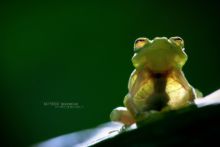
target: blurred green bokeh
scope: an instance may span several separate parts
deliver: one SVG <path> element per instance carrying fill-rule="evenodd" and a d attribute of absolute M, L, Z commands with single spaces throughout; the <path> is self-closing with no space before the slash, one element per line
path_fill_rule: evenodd
<path fill-rule="evenodd" d="M 204 2 L 166 1 L 129 0 L 125 1 L 96 1 L 52 1 L 48 2 L 42 1 L 32 2 L 1 2 L 0 7 L 0 13 L 1 21 L 0 25 L 1 71 L 1 79 L 3 94 L 1 97 L 1 109 L 3 133 L 8 140 L 16 140 L 12 144 L 18 144 L 22 146 L 26 146 L 59 135 L 92 127 L 104 122 L 109 121 L 109 114 L 113 108 L 122 105 L 123 98 L 127 91 L 127 82 L 133 67 L 130 60 L 133 54 L 133 42 L 138 37 L 145 36 L 151 39 L 157 36 L 180 36 L 184 39 L 186 52 L 190 58 L 184 68 L 185 75 L 190 83 L 201 90 L 205 95 L 219 88 L 220 79 L 219 63 L 220 21 L 220 17 L 218 11 L 220 7 L 217 3 L 209 1 L 209 3 Z M 58 103 L 69 103 L 82 107 L 69 109 L 61 108 L 56 108 L 52 106 L 47 106 L 44 104 L 49 102 Z"/>

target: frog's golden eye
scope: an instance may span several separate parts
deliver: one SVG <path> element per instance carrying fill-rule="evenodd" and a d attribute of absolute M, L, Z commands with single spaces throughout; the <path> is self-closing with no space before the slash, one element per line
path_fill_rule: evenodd
<path fill-rule="evenodd" d="M 184 45 L 184 42 L 182 38 L 177 36 L 178 37 L 171 37 L 170 40 L 172 40 L 177 46 L 181 46 L 183 49 Z"/>
<path fill-rule="evenodd" d="M 148 43 L 149 43 L 149 40 L 148 39 L 144 37 L 139 37 L 141 38 L 136 39 L 134 45 L 134 50 L 135 52 L 142 48 L 144 46 Z"/>

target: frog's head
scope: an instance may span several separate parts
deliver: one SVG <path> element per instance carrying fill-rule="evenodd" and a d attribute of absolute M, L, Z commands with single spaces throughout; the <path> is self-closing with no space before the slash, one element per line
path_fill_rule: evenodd
<path fill-rule="evenodd" d="M 132 59 L 133 64 L 136 69 L 141 69 L 146 68 L 151 71 L 157 73 L 165 72 L 174 69 L 172 68 L 178 69 L 176 68 L 181 69 L 187 60 L 187 56 L 185 52 L 184 51 L 184 42 L 182 38 L 178 37 L 172 37 L 168 39 L 169 38 L 163 37 L 157 37 L 152 40 L 150 40 L 147 38 L 142 37 L 137 39 L 136 40 L 134 44 L 134 51 L 135 53 Z"/>

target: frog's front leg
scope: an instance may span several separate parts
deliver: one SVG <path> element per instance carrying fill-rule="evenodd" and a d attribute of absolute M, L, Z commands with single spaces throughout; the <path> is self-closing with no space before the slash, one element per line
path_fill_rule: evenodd
<path fill-rule="evenodd" d="M 114 109 L 113 110 L 110 115 L 111 122 L 112 121 L 114 121 L 123 123 L 123 124 L 126 126 L 124 127 L 129 126 L 135 123 L 135 121 L 133 117 L 129 111 L 128 111 L 126 107 L 118 107 Z"/>
<path fill-rule="evenodd" d="M 134 99 L 130 96 L 132 95 L 128 94 L 126 96 L 125 95 L 124 104 L 130 113 L 132 117 L 135 121 L 137 123 L 147 118 L 149 115 L 150 114 L 154 113 L 154 111 L 142 111 L 139 106 L 138 108 L 137 105 L 134 104 Z"/>

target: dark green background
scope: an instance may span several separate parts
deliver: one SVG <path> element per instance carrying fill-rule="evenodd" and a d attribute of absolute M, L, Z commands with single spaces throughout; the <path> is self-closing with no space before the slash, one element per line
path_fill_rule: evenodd
<path fill-rule="evenodd" d="M 47 2 L 43 1 L 31 2 L 1 2 L 0 7 L 0 23 L 1 73 L 1 79 L 3 94 L 1 98 L 1 111 L 3 134 L 6 138 L 5 143 L 10 140 L 10 144 L 25 146 L 56 136 L 67 133 L 93 127 L 104 122 L 109 121 L 109 114 L 113 108 L 122 104 L 123 98 L 127 91 L 127 83 L 129 76 L 133 69 L 131 62 L 131 58 L 133 54 L 133 42 L 138 37 L 145 36 L 151 39 L 157 36 L 180 36 L 184 39 L 186 51 L 189 57 L 188 61 L 184 68 L 185 75 L 192 85 L 200 89 L 205 95 L 219 88 L 220 79 L 219 76 L 219 68 L 220 18 L 218 11 L 220 7 L 217 3 L 209 1 L 209 3 L 202 2 L 168 1 L 155 1 L 131 0 L 129 1 L 54 1 Z M 66 109 L 56 109 L 52 107 L 44 106 L 44 102 L 68 102 L 77 103 L 84 108 Z"/>

